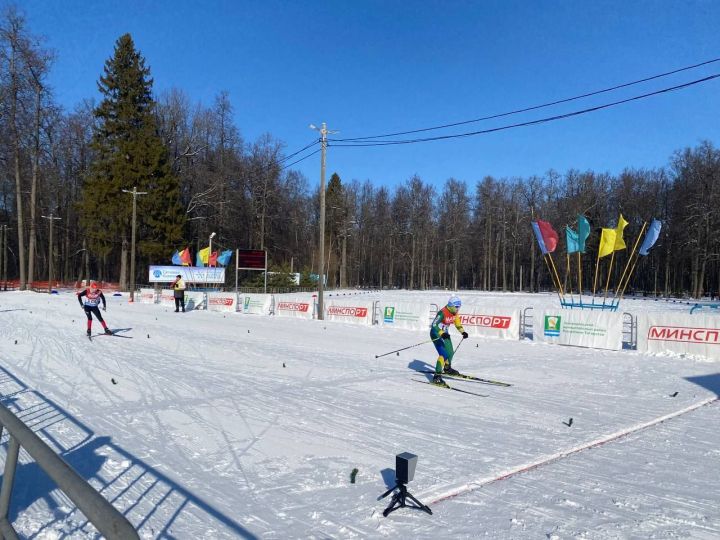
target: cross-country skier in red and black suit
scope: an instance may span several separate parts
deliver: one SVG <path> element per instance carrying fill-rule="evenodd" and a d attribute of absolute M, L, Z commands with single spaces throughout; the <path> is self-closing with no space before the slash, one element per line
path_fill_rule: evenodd
<path fill-rule="evenodd" d="M 103 310 L 106 310 L 106 300 L 102 292 L 98 287 L 97 282 L 91 280 L 90 287 L 77 294 L 79 303 L 84 310 L 88 320 L 87 325 L 87 335 L 91 337 L 92 319 L 92 314 L 94 314 L 103 327 L 106 334 L 112 334 L 112 332 L 107 326 L 100 312 L 99 305 L 102 301 Z M 83 296 L 85 300 L 83 303 Z"/>

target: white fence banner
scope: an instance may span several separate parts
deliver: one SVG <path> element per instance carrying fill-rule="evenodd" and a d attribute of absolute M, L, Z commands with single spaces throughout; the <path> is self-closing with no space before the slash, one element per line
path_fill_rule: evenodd
<path fill-rule="evenodd" d="M 470 336 L 480 336 L 514 340 L 519 340 L 520 332 L 520 309 L 515 309 L 489 308 L 481 306 L 465 305 L 460 308 L 460 319 L 463 326 Z"/>
<path fill-rule="evenodd" d="M 171 289 L 162 289 L 160 292 L 160 296 L 159 300 L 161 305 L 172 305 L 174 308 L 174 291 Z"/>
<path fill-rule="evenodd" d="M 145 304 L 156 304 L 156 295 L 154 289 L 146 288 L 140 288 L 140 297 L 139 302 Z"/>
<path fill-rule="evenodd" d="M 673 313 L 646 313 L 638 316 L 638 350 L 642 352 L 670 352 L 690 354 L 701 356 L 716 360 L 720 359 L 720 316 L 714 315 L 709 315 Z"/>
<path fill-rule="evenodd" d="M 239 293 L 239 311 L 244 314 L 269 315 L 272 301 L 272 295 L 268 294 L 247 294 Z"/>
<path fill-rule="evenodd" d="M 380 311 L 379 316 L 379 324 L 390 327 L 418 330 L 428 330 L 430 325 L 431 319 L 435 312 L 431 312 L 430 304 L 426 303 L 422 303 L 382 301 L 379 304 Z"/>
<path fill-rule="evenodd" d="M 205 293 L 201 292 L 185 292 L 185 307 L 186 311 L 190 311 L 194 309 L 198 309 L 201 307 L 205 308 L 204 303 L 205 297 Z"/>
<path fill-rule="evenodd" d="M 325 307 L 325 319 L 329 321 L 345 322 L 355 324 L 372 325 L 373 309 L 373 301 L 362 301 L 350 299 L 344 299 L 342 300 L 335 300 L 329 301 Z"/>
<path fill-rule="evenodd" d="M 616 350 L 622 350 L 622 337 L 623 315 L 619 313 L 607 312 L 595 312 L 584 310 L 558 310 L 557 311 L 541 310 L 533 317 L 533 340 L 536 341 L 593 348 Z"/>
<path fill-rule="evenodd" d="M 299 318 L 308 319 L 312 319 L 313 315 L 315 298 L 309 295 L 275 295 L 275 309 L 274 311 L 276 316 Z"/>
<path fill-rule="evenodd" d="M 210 311 L 231 312 L 235 312 L 237 309 L 237 295 L 234 293 L 207 293 L 208 308 Z"/>

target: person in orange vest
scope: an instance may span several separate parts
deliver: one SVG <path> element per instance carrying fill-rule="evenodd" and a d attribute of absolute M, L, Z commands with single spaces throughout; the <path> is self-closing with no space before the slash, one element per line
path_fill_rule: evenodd
<path fill-rule="evenodd" d="M 78 300 L 81 306 L 84 310 L 87 317 L 87 336 L 91 337 L 92 319 L 93 313 L 100 322 L 104 329 L 105 334 L 112 334 L 112 332 L 107 326 L 100 312 L 99 305 L 102 301 L 103 311 L 106 311 L 106 300 L 96 281 L 90 281 L 90 287 L 77 294 Z"/>
<path fill-rule="evenodd" d="M 461 333 L 463 339 L 467 339 L 468 335 L 461 323 L 459 314 L 459 310 L 462 304 L 461 300 L 458 296 L 454 295 L 449 298 L 447 305 L 438 311 L 432 322 L 430 330 L 430 336 L 439 355 L 436 364 L 434 377 L 432 383 L 441 385 L 445 384 L 442 378 L 443 373 L 450 375 L 459 375 L 458 371 L 452 368 L 451 364 L 454 352 L 452 342 L 448 330 L 451 324 Z"/>

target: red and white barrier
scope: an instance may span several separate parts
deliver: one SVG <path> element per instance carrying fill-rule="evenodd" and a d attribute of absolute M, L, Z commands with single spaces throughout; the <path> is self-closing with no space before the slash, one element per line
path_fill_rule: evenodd
<path fill-rule="evenodd" d="M 479 336 L 515 340 L 519 340 L 520 334 L 520 309 L 513 309 L 491 308 L 480 306 L 466 305 L 461 308 L 460 313 L 460 320 L 465 330 L 472 336 Z"/>
<path fill-rule="evenodd" d="M 716 315 L 647 313 L 638 316 L 638 351 L 654 353 L 663 352 L 672 352 L 682 354 L 692 354 L 716 360 L 720 358 L 720 316 Z"/>
<path fill-rule="evenodd" d="M 275 303 L 274 312 L 276 316 L 309 319 L 313 318 L 315 298 L 309 295 L 275 295 Z"/>
<path fill-rule="evenodd" d="M 208 311 L 233 312 L 237 311 L 237 295 L 234 293 L 207 293 Z"/>
<path fill-rule="evenodd" d="M 325 308 L 325 320 L 332 321 L 366 325 L 372 325 L 373 315 L 373 302 L 369 301 L 361 301 L 349 299 L 345 300 L 335 300 L 328 302 Z"/>
<path fill-rule="evenodd" d="M 140 288 L 139 302 L 145 304 L 156 304 L 156 294 L 154 289 L 146 288 Z"/>

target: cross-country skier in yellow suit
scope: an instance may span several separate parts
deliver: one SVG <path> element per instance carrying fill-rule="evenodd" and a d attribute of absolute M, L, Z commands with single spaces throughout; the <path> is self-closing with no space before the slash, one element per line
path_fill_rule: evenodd
<path fill-rule="evenodd" d="M 442 372 L 451 375 L 456 375 L 460 372 L 452 368 L 451 364 L 454 352 L 453 345 L 448 330 L 452 323 L 465 340 L 468 336 L 461 323 L 459 313 L 462 302 L 458 296 L 452 295 L 448 301 L 447 305 L 438 311 L 432 322 L 430 329 L 430 335 L 439 355 L 436 364 L 435 373 L 433 379 L 433 383 L 443 385 Z"/>

